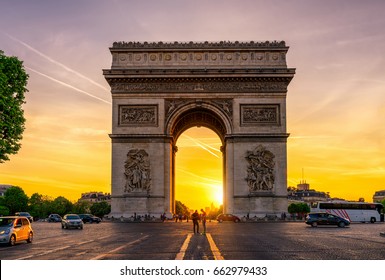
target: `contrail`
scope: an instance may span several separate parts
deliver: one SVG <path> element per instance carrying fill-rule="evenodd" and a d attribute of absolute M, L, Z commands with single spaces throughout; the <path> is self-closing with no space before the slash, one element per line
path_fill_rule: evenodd
<path fill-rule="evenodd" d="M 42 53 L 26 43 L 6 33 L 3 33 L 13 40 L 21 44 L 29 49 L 34 52 L 51 62 L 63 68 L 69 72 L 73 73 L 79 77 L 80 77 L 88 81 L 93 84 L 109 93 L 109 91 L 107 88 L 91 79 L 78 72 L 55 60 Z"/>
<path fill-rule="evenodd" d="M 83 90 L 77 88 L 73 86 L 61 81 L 47 75 L 40 72 L 29 67 L 25 66 L 27 69 L 38 74 L 55 82 L 72 89 L 76 91 L 84 94 L 88 96 L 103 102 L 111 105 L 112 103 L 96 96 Z"/>
<path fill-rule="evenodd" d="M 216 151 L 219 152 L 219 149 L 214 148 L 209 145 L 202 143 L 187 135 L 182 135 L 187 138 L 193 142 L 198 146 L 205 150 L 216 157 L 218 158 L 221 156 L 219 156 L 210 150 L 211 149 Z"/>
<path fill-rule="evenodd" d="M 221 184 L 223 183 L 219 180 L 205 177 L 200 176 L 196 174 L 185 170 L 186 169 L 181 168 L 177 168 L 177 171 L 180 172 L 187 174 L 198 179 L 206 181 L 207 182 L 203 184 L 206 184 L 210 186 L 213 186 L 213 184 Z"/>

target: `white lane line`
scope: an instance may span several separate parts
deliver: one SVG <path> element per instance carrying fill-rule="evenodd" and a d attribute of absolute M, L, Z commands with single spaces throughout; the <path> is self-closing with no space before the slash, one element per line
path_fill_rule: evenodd
<path fill-rule="evenodd" d="M 29 255 L 16 259 L 18 260 L 31 259 L 29 258 L 37 257 L 45 255 L 62 250 L 63 250 L 68 248 L 72 246 L 71 245 L 65 246 L 53 249 L 53 250 L 46 251 L 42 253 Z M 92 240 L 88 240 L 81 242 L 76 243 L 73 245 L 77 246 L 93 242 L 95 241 L 93 238 Z M 110 237 L 110 235 L 105 235 L 107 236 L 104 236 L 96 239 L 99 240 L 104 239 L 108 237 Z M 35 244 L 41 244 L 39 243 L 32 243 Z M 77 254 L 81 254 L 83 252 L 81 252 Z"/>
<path fill-rule="evenodd" d="M 29 259 L 27 258 L 37 257 L 49 254 L 55 252 L 66 249 L 72 247 L 70 246 L 62 246 L 64 247 L 60 247 L 52 250 L 46 251 L 45 252 L 33 255 L 31 255 L 16 259 L 18 260 Z"/>
<path fill-rule="evenodd" d="M 224 260 L 224 259 L 215 243 L 210 233 L 207 233 L 206 236 L 210 246 L 212 252 L 215 260 Z"/>
<path fill-rule="evenodd" d="M 140 238 L 126 244 L 116 248 L 108 252 L 97 256 L 91 259 L 92 260 L 98 260 L 103 258 L 110 254 L 114 253 L 123 249 L 130 246 L 143 241 L 149 237 L 149 235 L 147 235 Z"/>
<path fill-rule="evenodd" d="M 175 260 L 183 260 L 184 257 L 190 241 L 192 236 L 191 232 L 190 234 L 188 234 L 184 242 L 181 247 L 180 251 L 179 252 L 176 256 Z"/>

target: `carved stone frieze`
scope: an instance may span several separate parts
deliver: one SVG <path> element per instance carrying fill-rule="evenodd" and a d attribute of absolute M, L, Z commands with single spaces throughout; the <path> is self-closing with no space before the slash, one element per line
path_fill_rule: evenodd
<path fill-rule="evenodd" d="M 280 80 L 262 81 L 247 81 L 243 82 L 235 81 L 198 82 L 181 82 L 176 80 L 173 82 L 146 82 L 112 81 L 111 85 L 112 93 L 130 93 L 163 92 L 184 92 L 188 93 L 225 92 L 235 93 L 240 92 L 246 93 L 251 92 L 259 93 L 260 92 L 286 92 L 289 81 Z"/>
<path fill-rule="evenodd" d="M 232 66 L 235 64 L 245 66 L 267 66 L 286 66 L 286 53 L 288 49 L 284 41 L 278 42 L 237 42 L 222 42 L 217 43 L 213 42 L 206 42 L 202 43 L 192 42 L 187 43 L 179 42 L 165 43 L 161 42 L 157 43 L 137 42 L 115 42 L 110 50 L 113 55 L 113 67 L 137 67 L 160 66 L 170 66 L 203 65 L 216 66 L 225 65 Z"/>
<path fill-rule="evenodd" d="M 241 121 L 241 126 L 248 126 L 269 125 L 280 125 L 280 108 L 279 104 L 250 104 L 246 105 L 242 104 L 240 105 Z"/>
<path fill-rule="evenodd" d="M 141 149 L 131 149 L 127 154 L 127 159 L 124 166 L 124 173 L 126 181 L 124 188 L 124 193 L 133 193 L 144 192 L 149 193 L 151 189 L 151 183 L 149 155 L 145 150 Z"/>
<path fill-rule="evenodd" d="M 119 125 L 124 126 L 156 126 L 158 123 L 158 109 L 157 105 L 119 105 Z"/>
<path fill-rule="evenodd" d="M 246 155 L 246 160 L 248 161 L 249 165 L 247 169 L 247 177 L 244 179 L 246 180 L 251 194 L 258 192 L 269 192 L 273 191 L 275 178 L 274 171 L 275 164 L 274 159 L 275 157 L 273 153 L 267 150 L 264 146 L 259 145 L 252 151 L 248 151 Z"/>

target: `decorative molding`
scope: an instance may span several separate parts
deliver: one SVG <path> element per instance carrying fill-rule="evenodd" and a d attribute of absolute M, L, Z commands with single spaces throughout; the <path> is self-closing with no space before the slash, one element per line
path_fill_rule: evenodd
<path fill-rule="evenodd" d="M 221 42 L 190 42 L 186 43 L 180 42 L 172 42 L 168 43 L 160 42 L 115 42 L 110 50 L 113 57 L 113 67 L 122 68 L 137 67 L 160 66 L 164 66 L 168 67 L 173 66 L 187 67 L 193 65 L 218 66 L 222 65 L 234 67 L 234 64 L 241 66 L 277 66 L 286 67 L 286 55 L 288 48 L 284 41 L 248 42 L 235 42 L 223 41 Z"/>
<path fill-rule="evenodd" d="M 152 93 L 156 92 L 175 93 L 211 93 L 215 92 L 222 93 L 236 93 L 240 92 L 245 93 L 279 93 L 277 92 L 286 93 L 287 91 L 287 87 L 290 81 L 291 80 L 282 79 L 276 78 L 278 79 L 268 79 L 260 80 L 256 79 L 253 81 L 248 80 L 246 81 L 241 81 L 242 79 L 231 80 L 227 79 L 218 79 L 214 81 L 209 81 L 201 79 L 201 81 L 181 81 L 178 79 L 168 79 L 163 82 L 158 82 L 149 80 L 147 81 L 133 81 L 128 79 L 124 80 L 120 79 L 110 79 L 109 82 L 111 86 L 112 93 Z"/>
<path fill-rule="evenodd" d="M 280 125 L 280 104 L 240 104 L 241 123 L 239 124 L 242 126 L 249 126 L 270 125 Z"/>
<path fill-rule="evenodd" d="M 249 165 L 247 169 L 247 176 L 245 179 L 249 187 L 250 194 L 258 195 L 258 193 L 263 192 L 272 192 L 274 188 L 274 184 L 275 178 L 274 171 L 275 165 L 274 158 L 275 158 L 274 154 L 261 145 L 259 145 L 252 151 L 247 151 L 245 159 L 248 161 Z"/>
<path fill-rule="evenodd" d="M 212 105 L 216 107 L 221 111 L 231 120 L 232 120 L 233 108 L 232 104 L 232 99 L 199 99 L 199 103 L 207 103 Z M 197 100 L 195 99 L 165 99 L 165 112 L 166 118 L 167 118 L 173 114 L 177 109 L 182 107 L 186 105 L 188 103 L 197 102 Z"/>
<path fill-rule="evenodd" d="M 209 48 L 247 48 L 251 48 L 258 47 L 256 48 L 264 47 L 286 47 L 285 41 L 275 41 L 253 42 L 255 41 L 243 42 L 237 41 L 233 42 L 229 41 L 211 42 L 206 41 L 204 42 L 192 42 L 194 41 L 186 42 L 139 42 L 128 42 L 120 41 L 113 43 L 113 48 L 135 48 L 140 49 L 153 48 L 157 48 L 161 49 L 166 48 L 176 48 L 183 49 L 198 48 L 202 49 Z"/>
<path fill-rule="evenodd" d="M 119 126 L 158 126 L 158 105 L 119 105 Z"/>
<path fill-rule="evenodd" d="M 127 193 L 137 194 L 140 193 L 149 193 L 151 189 L 151 183 L 150 168 L 149 155 L 145 150 L 141 149 L 131 149 L 127 154 L 127 159 L 125 162 L 124 166 L 126 181 L 124 188 L 124 192 Z"/>

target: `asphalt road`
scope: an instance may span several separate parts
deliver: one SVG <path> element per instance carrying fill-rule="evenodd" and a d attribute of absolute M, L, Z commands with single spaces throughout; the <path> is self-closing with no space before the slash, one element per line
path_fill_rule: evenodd
<path fill-rule="evenodd" d="M 322 227 L 312 228 L 300 222 L 225 223 L 207 222 L 207 235 L 192 234 L 192 222 L 137 223 L 103 222 L 99 224 L 85 224 L 83 230 L 76 229 L 64 230 L 59 223 L 33 222 L 33 228 L 35 234 L 33 244 L 22 242 L 13 247 L 0 246 L 0 260 L 95 260 L 99 259 L 118 260 L 173 260 L 177 259 L 192 260 L 212 260 L 216 259 L 237 260 L 385 260 L 385 238 L 379 234 L 385 231 L 385 223 L 365 224 L 358 223 L 345 228 L 331 227 Z"/>

